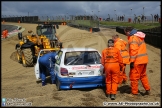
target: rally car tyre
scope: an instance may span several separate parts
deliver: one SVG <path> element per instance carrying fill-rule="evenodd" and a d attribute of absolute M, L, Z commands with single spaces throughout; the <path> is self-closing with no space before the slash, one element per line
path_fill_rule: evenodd
<path fill-rule="evenodd" d="M 30 67 L 34 65 L 33 60 L 32 52 L 30 48 L 26 48 L 28 49 L 23 49 L 22 52 L 22 65 L 25 67 Z"/>

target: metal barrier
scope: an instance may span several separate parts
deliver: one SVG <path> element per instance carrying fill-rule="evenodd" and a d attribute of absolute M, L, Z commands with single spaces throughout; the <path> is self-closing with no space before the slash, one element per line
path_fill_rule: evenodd
<path fill-rule="evenodd" d="M 81 15 L 77 16 L 69 15 L 71 16 L 10 16 L 2 15 L 3 17 L 1 19 L 1 23 L 2 21 L 9 22 L 19 22 L 20 20 L 20 23 L 26 23 L 41 22 L 70 22 L 75 25 L 86 26 L 90 27 L 94 27 L 98 28 L 99 26 L 99 20 L 97 16 L 85 16 Z"/>
<path fill-rule="evenodd" d="M 29 23 L 33 22 L 38 21 L 38 16 L 21 16 L 17 17 L 19 16 L 15 17 L 17 16 L 11 17 L 12 16 L 8 17 L 5 17 L 1 18 L 1 21 L 10 22 L 20 22 L 18 21 L 23 22 Z"/>

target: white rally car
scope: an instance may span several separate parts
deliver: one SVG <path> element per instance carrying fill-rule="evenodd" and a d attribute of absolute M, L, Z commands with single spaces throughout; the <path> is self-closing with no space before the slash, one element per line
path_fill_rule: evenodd
<path fill-rule="evenodd" d="M 64 89 L 81 88 L 88 88 L 101 87 L 105 86 L 105 77 L 103 73 L 103 67 L 100 61 L 101 57 L 101 55 L 96 49 L 90 48 L 63 48 L 57 52 L 57 56 L 55 65 L 54 69 L 55 71 L 56 81 L 56 85 L 58 90 Z M 37 62 L 35 66 L 35 71 L 36 79 L 40 79 L 39 64 L 37 59 Z M 42 49 L 39 54 L 38 58 L 39 60 L 39 57 L 43 51 Z M 49 75 L 48 73 L 47 75 Z"/>

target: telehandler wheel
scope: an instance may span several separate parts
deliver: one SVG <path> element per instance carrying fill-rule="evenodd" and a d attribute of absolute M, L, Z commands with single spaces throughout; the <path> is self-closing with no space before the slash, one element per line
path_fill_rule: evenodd
<path fill-rule="evenodd" d="M 19 63 L 22 63 L 21 51 L 18 47 L 17 49 L 17 52 L 16 53 L 17 59 Z"/>
<path fill-rule="evenodd" d="M 28 49 L 23 49 L 22 52 L 22 65 L 25 67 L 29 67 L 34 66 L 33 59 L 32 52 L 30 48 L 26 48 Z"/>

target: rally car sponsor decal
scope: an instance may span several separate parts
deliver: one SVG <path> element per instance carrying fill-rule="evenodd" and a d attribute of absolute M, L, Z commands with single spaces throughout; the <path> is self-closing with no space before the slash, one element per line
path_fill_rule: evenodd
<path fill-rule="evenodd" d="M 94 66 L 89 66 L 91 67 L 87 66 L 78 66 L 72 67 L 73 70 L 84 69 L 91 69 L 100 68 L 100 65 L 96 65 Z"/>

